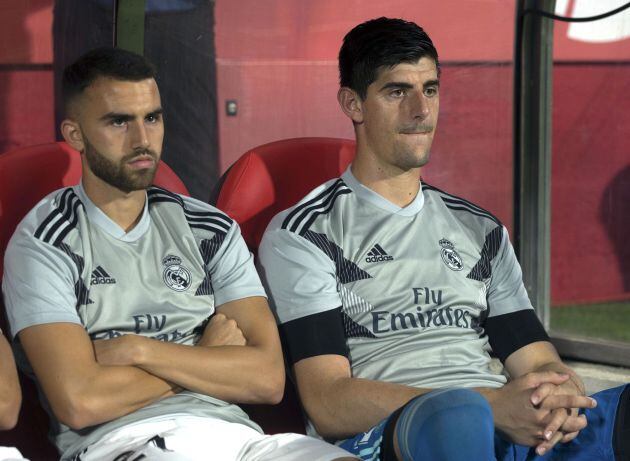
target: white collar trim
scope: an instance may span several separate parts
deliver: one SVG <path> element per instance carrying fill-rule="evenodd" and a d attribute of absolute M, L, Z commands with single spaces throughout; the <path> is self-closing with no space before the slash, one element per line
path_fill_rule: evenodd
<path fill-rule="evenodd" d="M 412 202 L 405 207 L 401 207 L 391 202 L 373 190 L 360 183 L 352 173 L 350 165 L 342 175 L 341 178 L 359 197 L 388 212 L 402 216 L 413 216 L 417 214 L 422 210 L 425 200 L 421 187 L 418 193 Z"/>
<path fill-rule="evenodd" d="M 150 222 L 150 216 L 148 212 L 148 200 L 145 193 L 145 201 L 141 218 L 134 228 L 130 231 L 126 232 L 116 223 L 107 216 L 101 209 L 96 206 L 86 194 L 81 181 L 78 185 L 74 186 L 74 190 L 77 194 L 84 205 L 89 221 L 114 238 L 126 242 L 132 242 L 137 240 L 144 235 L 149 228 Z"/>

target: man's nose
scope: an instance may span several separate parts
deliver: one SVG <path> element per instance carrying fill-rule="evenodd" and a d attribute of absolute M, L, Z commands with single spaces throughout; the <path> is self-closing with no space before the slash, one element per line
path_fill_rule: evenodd
<path fill-rule="evenodd" d="M 130 135 L 131 147 L 134 149 L 143 149 L 149 147 L 150 144 L 146 128 L 142 122 L 135 122 L 130 124 Z"/>
<path fill-rule="evenodd" d="M 421 92 L 413 92 L 408 99 L 409 104 L 409 108 L 410 114 L 412 118 L 424 119 L 428 117 L 430 111 L 428 98 Z"/>

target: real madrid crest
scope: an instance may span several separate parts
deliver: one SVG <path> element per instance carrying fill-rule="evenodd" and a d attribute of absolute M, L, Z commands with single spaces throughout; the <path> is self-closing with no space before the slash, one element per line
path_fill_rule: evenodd
<path fill-rule="evenodd" d="M 163 279 L 166 285 L 173 290 L 179 292 L 187 290 L 191 284 L 191 272 L 181 264 L 182 262 L 181 258 L 173 255 L 168 255 L 161 260 L 164 267 L 163 272 Z"/>
<path fill-rule="evenodd" d="M 440 246 L 442 247 L 440 252 L 443 261 L 451 270 L 456 271 L 461 271 L 463 268 L 463 264 L 462 259 L 458 253 L 454 248 L 454 244 L 445 238 L 444 238 L 439 241 Z"/>

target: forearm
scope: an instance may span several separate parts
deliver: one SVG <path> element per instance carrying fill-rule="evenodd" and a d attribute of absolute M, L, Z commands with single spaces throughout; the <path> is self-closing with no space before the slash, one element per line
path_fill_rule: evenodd
<path fill-rule="evenodd" d="M 8 381 L 4 375 L 0 386 L 0 430 L 7 430 L 11 429 L 16 425 L 21 405 L 21 394 L 17 377 L 9 379 Z"/>
<path fill-rule="evenodd" d="M 21 403 L 21 391 L 19 383 L 18 376 L 10 346 L 0 332 L 0 355 L 2 358 L 0 362 L 0 430 L 5 430 L 13 428 L 17 421 Z"/>
<path fill-rule="evenodd" d="M 173 384 L 138 368 L 126 366 L 104 366 L 96 364 L 90 372 L 85 373 L 85 379 L 71 383 L 66 382 L 62 389 L 50 390 L 55 393 L 56 398 L 49 398 L 53 411 L 62 422 L 76 429 L 107 422 L 125 415 L 161 399 L 175 394 L 176 390 Z"/>
<path fill-rule="evenodd" d="M 55 416 L 64 424 L 76 430 L 115 419 L 160 399 L 174 394 L 174 385 L 143 370 L 123 364 L 104 363 L 96 359 L 96 349 L 107 349 L 107 345 L 117 340 L 97 341 L 92 342 L 83 327 L 77 323 L 59 323 L 35 325 L 20 331 L 19 336 L 22 346 Z"/>
<path fill-rule="evenodd" d="M 318 391 L 313 391 L 309 397 L 302 396 L 302 400 L 309 417 L 315 425 L 317 431 L 320 435 L 337 439 L 343 439 L 361 432 L 367 431 L 413 398 L 431 391 L 432 389 L 416 388 L 404 385 L 378 381 L 347 377 L 332 381 Z"/>
<path fill-rule="evenodd" d="M 261 346 L 217 346 L 213 347 L 193 346 L 150 340 L 150 343 L 145 342 L 134 358 L 134 365 L 146 371 L 176 384 L 186 389 L 212 396 L 229 402 L 240 403 L 276 403 L 281 399 L 284 386 L 284 367 L 281 354 L 275 350 Z"/>

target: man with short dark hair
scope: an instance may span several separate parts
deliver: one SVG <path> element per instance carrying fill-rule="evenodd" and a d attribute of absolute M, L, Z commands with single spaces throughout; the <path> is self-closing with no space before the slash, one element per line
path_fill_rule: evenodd
<path fill-rule="evenodd" d="M 64 459 L 87 460 L 117 459 L 228 460 L 261 460 L 342 459 L 344 450 L 298 434 L 265 435 L 235 403 L 277 403 L 283 394 L 284 368 L 277 331 L 251 257 L 241 237 L 238 225 L 224 213 L 202 202 L 151 186 L 160 157 L 164 131 L 163 112 L 153 67 L 142 57 L 120 49 L 104 48 L 89 52 L 64 71 L 64 95 L 67 114 L 60 127 L 65 140 L 82 154 L 83 177 L 79 185 L 55 191 L 38 203 L 19 225 L 7 248 L 3 289 L 11 327 L 40 386 L 53 419 L 54 440 Z"/>
<path fill-rule="evenodd" d="M 258 249 L 271 297 L 286 342 L 299 394 L 314 431 L 367 460 L 567 460 L 628 459 L 630 439 L 630 387 L 620 387 L 586 398 L 581 379 L 561 361 L 534 312 L 523 285 L 521 272 L 504 226 L 495 216 L 471 203 L 419 181 L 421 167 L 428 163 L 439 110 L 440 69 L 437 51 L 426 32 L 413 23 L 398 19 L 379 18 L 360 24 L 346 35 L 339 54 L 340 84 L 338 99 L 342 110 L 355 126 L 356 157 L 343 175 L 318 187 L 293 207 L 273 218 Z M 502 361 L 511 378 L 490 369 L 490 348 Z"/>

